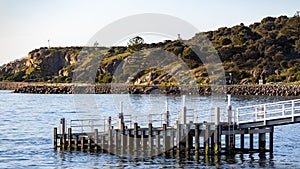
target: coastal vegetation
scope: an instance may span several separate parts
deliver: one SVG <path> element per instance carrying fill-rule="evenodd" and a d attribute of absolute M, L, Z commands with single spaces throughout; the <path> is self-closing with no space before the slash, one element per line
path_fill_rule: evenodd
<path fill-rule="evenodd" d="M 85 79 L 86 72 L 91 70 L 96 66 L 93 79 L 88 79 L 97 83 L 109 83 L 116 79 L 122 82 L 129 82 L 136 85 L 162 85 L 175 84 L 176 80 L 170 73 L 176 74 L 180 69 L 179 65 L 172 61 L 166 66 L 169 73 L 161 69 L 148 67 L 150 68 L 136 72 L 140 66 L 149 64 L 146 58 L 152 54 L 147 49 L 153 49 L 152 52 L 168 51 L 178 57 L 183 61 L 195 78 L 195 82 L 202 85 L 210 84 L 210 81 L 206 66 L 189 45 L 186 44 L 198 41 L 204 35 L 208 38 L 222 61 L 225 71 L 225 75 L 228 83 L 233 84 L 255 84 L 262 80 L 267 83 L 300 83 L 300 18 L 297 16 L 292 17 L 282 16 L 277 17 L 268 17 L 264 18 L 259 22 L 247 26 L 242 23 L 232 27 L 222 27 L 217 30 L 196 34 L 191 40 L 167 40 L 163 42 L 148 44 L 144 43 L 143 38 L 139 37 L 134 38 L 129 41 L 128 46 L 117 46 L 109 48 L 101 47 L 55 47 L 49 48 L 43 47 L 29 52 L 28 57 L 11 62 L 0 67 L 0 81 L 35 82 L 64 83 L 72 82 L 74 75 L 74 69 L 78 70 L 75 75 L 79 79 Z M 209 47 L 204 46 L 200 49 L 209 53 L 211 49 Z M 121 68 L 122 74 L 116 74 L 116 70 Z M 170 56 L 161 52 L 161 56 L 166 58 Z M 182 75 L 183 82 L 190 80 Z"/>

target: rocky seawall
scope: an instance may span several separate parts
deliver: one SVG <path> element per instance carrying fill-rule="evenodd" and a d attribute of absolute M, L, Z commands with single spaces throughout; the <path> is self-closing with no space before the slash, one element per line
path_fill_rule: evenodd
<path fill-rule="evenodd" d="M 177 95 L 181 94 L 190 95 L 209 95 L 221 93 L 225 94 L 238 95 L 251 95 L 274 96 L 300 96 L 300 85 L 237 85 L 217 86 L 213 87 L 209 86 L 191 87 L 185 86 L 129 86 L 120 84 L 120 85 L 103 84 L 99 85 L 81 85 L 79 86 L 71 84 L 29 84 L 21 86 L 17 86 L 14 91 L 16 93 L 25 93 L 48 94 L 60 94 L 85 93 L 108 94 L 170 94 Z"/>

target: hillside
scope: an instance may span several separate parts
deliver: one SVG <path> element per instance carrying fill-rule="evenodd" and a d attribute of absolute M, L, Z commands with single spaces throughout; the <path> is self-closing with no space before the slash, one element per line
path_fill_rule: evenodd
<path fill-rule="evenodd" d="M 156 68 L 149 67 L 148 69 L 135 72 L 137 65 L 132 65 L 133 60 L 140 65 L 145 65 L 149 64 L 147 60 L 143 60 L 151 55 L 146 49 L 154 49 L 154 52 L 160 52 L 160 57 L 168 58 L 172 57 L 167 54 L 162 55 L 162 51 L 167 51 L 177 56 L 183 60 L 193 74 L 197 83 L 202 84 L 209 84 L 208 74 L 202 62 L 193 51 L 190 47 L 186 45 L 179 40 L 147 44 L 132 45 L 128 47 L 119 46 L 108 49 L 103 47 L 67 47 L 45 48 L 36 49 L 28 53 L 28 57 L 0 66 L 0 81 L 46 82 L 71 82 L 74 73 L 74 69 L 77 68 L 77 78 L 83 78 L 92 66 L 96 65 L 98 68 L 94 74 L 96 78 L 91 80 L 100 83 L 110 83 L 113 77 L 119 79 L 124 82 L 131 82 L 138 85 L 173 84 L 177 81 L 170 74 L 175 75 L 179 74 L 178 66 L 174 65 L 172 61 L 164 67 L 169 67 L 170 72 L 166 72 Z M 203 33 L 210 40 L 217 51 L 224 65 L 227 81 L 230 73 L 235 84 L 239 84 L 258 83 L 258 79 L 262 79 L 266 82 L 273 83 L 283 83 L 300 82 L 300 18 L 296 16 L 293 17 L 282 16 L 278 17 L 266 17 L 259 22 L 246 26 L 242 23 L 231 28 L 223 27 L 216 30 Z M 201 39 L 200 34 L 197 34 L 191 39 L 185 42 L 193 42 Z M 79 63 L 84 56 L 89 58 L 79 65 L 81 66 L 76 68 L 76 63 Z M 189 81 L 188 77 L 184 76 L 177 77 L 185 81 Z M 121 74 L 116 75 L 115 71 L 121 71 Z M 101 55 L 105 50 L 105 56 Z"/>

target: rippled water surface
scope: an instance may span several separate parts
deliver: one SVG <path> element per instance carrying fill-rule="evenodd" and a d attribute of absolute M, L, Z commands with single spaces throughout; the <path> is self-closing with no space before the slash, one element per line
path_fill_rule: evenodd
<path fill-rule="evenodd" d="M 267 153 L 265 158 L 261 158 L 256 154 L 238 154 L 232 157 L 226 156 L 221 156 L 218 163 L 213 163 L 217 160 L 212 157 L 207 158 L 202 157 L 197 161 L 190 159 L 172 159 L 157 157 L 150 159 L 139 160 L 122 158 L 106 154 L 99 154 L 79 152 L 57 151 L 53 151 L 53 128 L 58 126 L 59 119 L 63 117 L 68 120 L 89 117 L 101 118 L 110 116 L 115 117 L 119 109 L 118 101 L 124 101 L 124 113 L 136 116 L 136 120 L 149 120 L 147 115 L 151 113 L 162 113 L 165 109 L 165 103 L 167 99 L 172 118 L 176 118 L 182 104 L 180 96 L 142 95 L 82 95 L 78 96 L 70 95 L 46 95 L 24 94 L 15 94 L 10 91 L 0 91 L 0 168 L 213 168 L 217 167 L 224 168 L 300 168 L 300 124 L 275 127 L 274 142 L 274 153 L 272 157 Z M 225 100 L 219 100 L 218 103 L 212 103 L 210 97 L 190 96 L 186 96 L 186 102 L 187 108 L 196 111 L 203 109 L 208 109 L 216 105 L 223 106 L 226 104 Z M 232 104 L 233 108 L 238 106 L 255 104 L 282 100 L 293 99 L 284 97 L 232 97 Z"/>

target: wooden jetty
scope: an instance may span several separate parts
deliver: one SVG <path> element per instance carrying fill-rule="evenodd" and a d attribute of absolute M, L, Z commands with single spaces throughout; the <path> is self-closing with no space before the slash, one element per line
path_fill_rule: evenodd
<path fill-rule="evenodd" d="M 60 119 L 59 132 L 58 128 L 54 128 L 54 149 L 71 150 L 90 151 L 102 153 L 108 153 L 123 156 L 141 157 L 164 156 L 179 156 L 183 155 L 188 156 L 194 155 L 197 159 L 201 155 L 217 155 L 224 154 L 257 152 L 262 153 L 268 152 L 273 153 L 273 140 L 274 126 L 296 123 L 300 123 L 300 100 L 293 100 L 281 102 L 264 104 L 244 107 L 240 107 L 233 111 L 229 101 L 226 111 L 226 118 L 222 120 L 220 115 L 221 109 L 217 107 L 213 111 L 213 121 L 209 121 L 195 122 L 191 121 L 187 122 L 187 110 L 184 104 L 179 114 L 179 118 L 175 124 L 171 124 L 168 109 L 164 115 L 163 124 L 153 127 L 153 121 L 150 121 L 147 126 L 140 126 L 137 122 L 132 126 L 126 125 L 122 109 L 117 118 L 117 123 L 113 126 L 111 116 L 106 120 L 106 124 L 102 124 L 102 130 L 97 129 L 96 119 L 73 120 L 73 125 L 66 129 L 66 123 L 65 119 Z M 75 127 L 91 127 L 92 130 L 88 132 L 71 132 Z M 84 125 L 84 121 L 93 122 L 88 125 Z M 80 122 L 80 125 L 75 125 L 76 122 Z"/>

